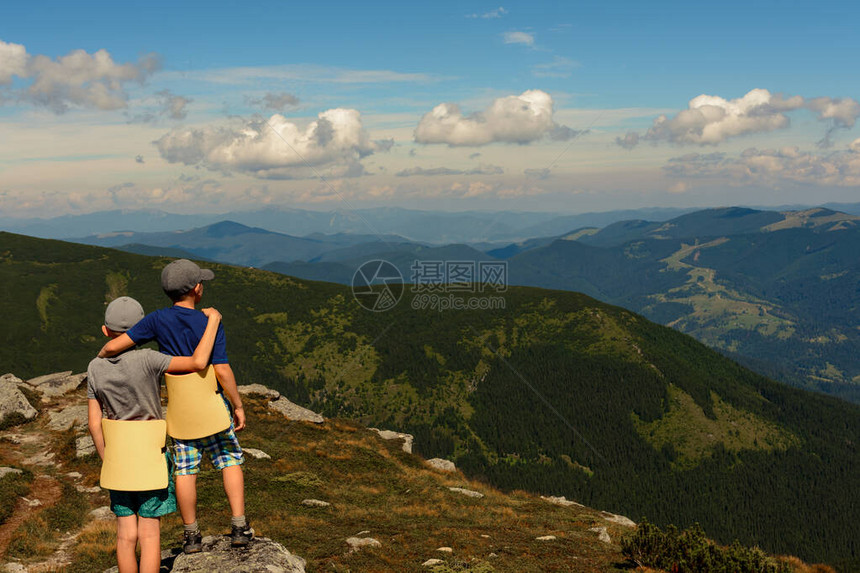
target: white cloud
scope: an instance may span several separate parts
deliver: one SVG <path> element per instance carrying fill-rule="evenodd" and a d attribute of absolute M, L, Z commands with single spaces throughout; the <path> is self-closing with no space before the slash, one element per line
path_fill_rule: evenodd
<path fill-rule="evenodd" d="M 14 76 L 25 77 L 26 73 L 28 57 L 25 47 L 19 44 L 7 43 L 0 40 L 0 85 L 7 85 L 11 83 Z"/>
<path fill-rule="evenodd" d="M 851 127 L 860 113 L 860 104 L 851 98 L 837 99 L 826 97 L 807 99 L 800 96 L 787 97 L 772 94 L 766 89 L 753 89 L 741 98 L 728 100 L 718 96 L 700 95 L 690 101 L 687 108 L 671 117 L 661 114 L 643 136 L 631 131 L 623 138 L 616 138 L 616 144 L 629 149 L 644 140 L 682 144 L 715 145 L 730 138 L 747 134 L 768 132 L 789 127 L 790 121 L 786 113 L 804 108 L 816 112 L 819 120 L 832 122 L 824 141 L 828 141 L 833 129 Z"/>
<path fill-rule="evenodd" d="M 333 67 L 302 64 L 256 67 L 251 66 L 183 72 L 164 72 L 159 76 L 165 80 L 176 79 L 186 79 L 221 84 L 237 85 L 254 84 L 267 80 L 280 82 L 289 81 L 334 84 L 418 83 L 428 83 L 447 78 L 424 73 L 407 73 L 388 70 L 358 70 Z"/>
<path fill-rule="evenodd" d="M 533 47 L 535 42 L 534 35 L 530 33 L 519 31 L 512 31 L 503 33 L 503 39 L 506 44 L 524 44 L 530 47 Z"/>
<path fill-rule="evenodd" d="M 247 97 L 246 100 L 250 105 L 259 107 L 271 111 L 283 111 L 288 108 L 297 106 L 300 102 L 299 98 L 293 94 L 285 92 L 268 92 L 259 98 L 255 98 Z"/>
<path fill-rule="evenodd" d="M 497 19 L 503 16 L 509 12 L 505 8 L 501 6 L 497 8 L 481 14 L 476 13 L 468 14 L 467 13 L 466 18 L 470 18 L 475 19 L 475 18 L 488 19 Z"/>
<path fill-rule="evenodd" d="M 163 114 L 171 119 L 178 120 L 184 119 L 187 115 L 186 105 L 194 100 L 175 94 L 166 89 L 157 93 L 161 101 Z"/>
<path fill-rule="evenodd" d="M 448 175 L 497 175 L 505 173 L 502 167 L 491 165 L 481 165 L 480 167 L 463 170 L 442 167 L 432 168 L 428 168 L 414 167 L 401 170 L 396 173 L 396 177 L 425 176 Z"/>
<path fill-rule="evenodd" d="M 320 113 L 317 119 L 303 128 L 277 113 L 267 120 L 245 122 L 239 129 L 221 127 L 189 128 L 175 129 L 154 142 L 162 157 L 169 162 L 203 166 L 212 170 L 244 172 L 263 179 L 289 179 L 315 177 L 315 167 L 325 168 L 325 175 L 340 177 L 361 175 L 364 171 L 360 159 L 377 151 L 388 151 L 393 141 L 372 141 L 362 125 L 358 110 L 338 108 Z"/>
<path fill-rule="evenodd" d="M 141 82 L 160 67 L 160 59 L 154 55 L 143 56 L 135 63 L 118 64 L 105 49 L 90 54 L 83 50 L 74 50 L 68 54 L 55 59 L 42 55 L 28 55 L 24 46 L 0 41 L 0 85 L 10 85 L 14 76 L 30 83 L 26 86 L 12 92 L 18 99 L 46 107 L 57 113 L 65 113 L 71 106 L 102 110 L 113 110 L 126 108 L 128 97 L 124 86 L 130 82 Z"/>
<path fill-rule="evenodd" d="M 844 150 L 825 153 L 805 152 L 796 147 L 787 147 L 779 149 L 765 149 L 749 148 L 737 156 L 729 156 L 723 153 L 698 154 L 694 153 L 670 159 L 664 170 L 669 175 L 680 178 L 694 178 L 725 179 L 737 182 L 773 185 L 786 181 L 820 185 L 847 187 L 860 185 L 860 144 L 856 140 Z"/>
<path fill-rule="evenodd" d="M 530 90 L 518 95 L 512 95 L 496 99 L 484 112 L 464 116 L 457 104 L 449 103 L 440 104 L 423 116 L 414 133 L 415 142 L 429 144 L 446 144 L 450 146 L 480 146 L 495 142 L 503 142 L 525 144 L 546 137 L 563 140 L 575 137 L 579 132 L 558 124 L 553 119 L 553 101 L 551 95 L 539 90 Z"/>

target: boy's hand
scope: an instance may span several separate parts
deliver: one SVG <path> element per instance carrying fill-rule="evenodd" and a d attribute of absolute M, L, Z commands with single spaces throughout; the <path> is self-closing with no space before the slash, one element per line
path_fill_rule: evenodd
<path fill-rule="evenodd" d="M 238 408 L 234 409 L 234 431 L 242 431 L 245 427 L 245 414 L 243 406 Z"/>
<path fill-rule="evenodd" d="M 201 311 L 208 318 L 214 318 L 220 321 L 223 316 L 213 307 L 208 307 L 206 308 L 202 308 Z"/>

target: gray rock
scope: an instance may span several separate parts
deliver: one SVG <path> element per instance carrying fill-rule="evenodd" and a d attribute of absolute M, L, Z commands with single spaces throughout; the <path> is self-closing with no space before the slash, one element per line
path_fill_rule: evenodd
<path fill-rule="evenodd" d="M 314 499 L 304 499 L 300 504 L 310 507 L 327 507 L 331 505 L 330 503 L 325 501 Z"/>
<path fill-rule="evenodd" d="M 80 430 L 87 426 L 88 418 L 88 406 L 84 405 L 75 405 L 64 408 L 63 410 L 50 412 L 50 420 L 48 424 L 51 429 L 57 431 L 66 431 L 73 427 Z"/>
<path fill-rule="evenodd" d="M 375 428 L 367 428 L 377 433 L 381 438 L 386 440 L 397 439 L 402 439 L 403 441 L 402 448 L 404 452 L 411 453 L 414 440 L 414 435 L 388 430 L 382 430 Z"/>
<path fill-rule="evenodd" d="M 579 507 L 584 507 L 583 505 L 578 503 L 574 501 L 568 500 L 563 496 L 541 496 L 541 498 L 549 502 L 554 504 L 559 505 L 566 507 L 574 506 Z"/>
<path fill-rule="evenodd" d="M 89 518 L 95 520 L 111 520 L 116 518 L 115 514 L 111 510 L 109 506 L 102 506 L 89 512 Z"/>
<path fill-rule="evenodd" d="M 28 401 L 17 385 L 8 382 L 0 383 L 0 423 L 9 416 L 19 416 L 28 421 L 36 417 L 38 412 Z"/>
<path fill-rule="evenodd" d="M 161 550 L 161 565 L 158 573 L 169 573 L 171 569 L 173 560 L 175 554 L 171 549 Z M 119 573 L 118 566 L 115 566 L 103 572 L 104 573 Z"/>
<path fill-rule="evenodd" d="M 441 459 L 443 458 L 431 458 L 433 459 L 426 460 L 427 464 L 436 469 L 447 472 L 452 472 L 456 471 L 456 467 L 454 463 L 449 460 Z"/>
<path fill-rule="evenodd" d="M 67 472 L 65 475 L 70 478 L 77 480 L 83 477 L 81 473 L 74 471 L 70 472 Z"/>
<path fill-rule="evenodd" d="M 87 373 L 72 374 L 70 370 L 42 376 L 27 380 L 27 384 L 34 388 L 43 395 L 43 398 L 63 395 L 77 388 L 86 379 Z"/>
<path fill-rule="evenodd" d="M 262 396 L 272 400 L 276 400 L 280 397 L 280 393 L 261 384 L 250 384 L 246 385 L 239 385 L 237 388 L 240 394 L 245 395 L 253 394 Z"/>
<path fill-rule="evenodd" d="M 625 527 L 636 528 L 636 523 L 624 516 L 610 513 L 608 512 L 601 512 L 602 517 L 606 520 Z"/>
<path fill-rule="evenodd" d="M 21 474 L 24 472 L 20 469 L 9 467 L 0 467 L 0 479 L 1 479 L 8 475 L 13 474 Z"/>
<path fill-rule="evenodd" d="M 54 453 L 46 450 L 42 452 L 37 453 L 23 461 L 24 466 L 25 465 L 54 466 L 56 463 L 53 458 L 56 457 Z"/>
<path fill-rule="evenodd" d="M 435 551 L 446 553 L 453 553 L 453 548 L 446 546 L 442 546 L 444 547 L 438 547 Z"/>
<path fill-rule="evenodd" d="M 557 539 L 557 537 L 553 535 L 546 535 L 544 536 L 540 536 L 535 538 L 536 540 L 541 541 L 549 541 Z"/>
<path fill-rule="evenodd" d="M 272 410 L 278 412 L 288 419 L 298 421 L 307 421 L 320 424 L 324 422 L 324 418 L 320 415 L 310 410 L 293 403 L 293 402 L 282 396 L 276 400 L 270 401 L 268 407 Z"/>
<path fill-rule="evenodd" d="M 27 384 L 23 380 L 11 373 L 8 373 L 0 376 L 0 385 L 5 384 L 18 385 Z"/>
<path fill-rule="evenodd" d="M 421 564 L 423 565 L 421 566 L 430 567 L 438 565 L 445 563 L 444 562 L 444 561 L 440 559 L 434 558 L 433 559 L 429 559 Z"/>
<path fill-rule="evenodd" d="M 598 533 L 598 540 L 605 543 L 611 543 L 611 539 L 607 531 L 607 527 L 593 527 L 588 529 L 590 531 Z"/>
<path fill-rule="evenodd" d="M 449 487 L 448 489 L 453 492 L 459 493 L 466 496 L 474 498 L 480 498 L 484 497 L 484 494 L 471 490 L 463 488 L 457 487 Z"/>
<path fill-rule="evenodd" d="M 346 543 L 350 546 L 350 552 L 354 552 L 359 550 L 365 547 L 380 547 L 381 543 L 377 540 L 373 538 L 367 537 L 350 537 L 346 539 Z"/>
<path fill-rule="evenodd" d="M 179 554 L 173 563 L 172 573 L 305 573 L 305 560 L 292 554 L 281 545 L 267 538 L 254 538 L 245 549 L 231 549 L 229 538 L 225 536 L 208 536 L 203 539 L 203 552 L 194 554 Z"/>
<path fill-rule="evenodd" d="M 87 487 L 80 485 L 76 485 L 75 487 L 78 492 L 85 493 L 99 493 L 102 489 L 98 486 Z"/>
<path fill-rule="evenodd" d="M 242 451 L 247 454 L 256 459 L 271 459 L 271 456 L 265 452 L 261 450 L 252 448 L 242 448 Z"/>
<path fill-rule="evenodd" d="M 27 573 L 28 570 L 27 567 L 22 564 L 18 563 L 6 563 L 3 570 L 7 573 Z"/>
<path fill-rule="evenodd" d="M 75 443 L 76 451 L 76 457 L 80 458 L 97 453 L 91 435 L 87 434 L 77 438 Z"/>

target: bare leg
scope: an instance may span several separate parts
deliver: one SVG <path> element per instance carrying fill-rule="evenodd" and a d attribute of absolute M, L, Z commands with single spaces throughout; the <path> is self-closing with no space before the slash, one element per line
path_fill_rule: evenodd
<path fill-rule="evenodd" d="M 197 497 L 196 482 L 197 474 L 192 474 L 188 475 L 179 475 L 175 476 L 176 495 L 181 517 L 184 524 L 193 524 L 196 520 L 196 509 Z"/>
<path fill-rule="evenodd" d="M 138 524 L 138 536 L 141 548 L 140 561 L 140 573 L 159 573 L 161 559 L 160 540 L 160 518 L 151 518 L 139 517 Z"/>
<path fill-rule="evenodd" d="M 135 552 L 137 543 L 138 532 L 137 523 L 138 518 L 136 515 L 117 517 L 117 562 L 120 573 L 138 573 L 138 566 Z"/>
<path fill-rule="evenodd" d="M 222 470 L 222 475 L 224 488 L 231 510 L 232 515 L 235 517 L 245 515 L 244 483 L 244 478 L 241 465 L 233 465 Z"/>

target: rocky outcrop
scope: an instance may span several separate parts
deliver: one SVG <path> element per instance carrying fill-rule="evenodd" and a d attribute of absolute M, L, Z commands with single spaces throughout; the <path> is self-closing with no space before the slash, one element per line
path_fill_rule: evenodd
<path fill-rule="evenodd" d="M 40 393 L 45 397 L 49 398 L 63 395 L 79 387 L 82 382 L 86 379 L 86 373 L 74 374 L 70 371 L 65 371 L 41 376 L 27 380 L 26 384 Z"/>
<path fill-rule="evenodd" d="M 411 453 L 414 440 L 414 435 L 388 430 L 381 430 L 377 428 L 368 428 L 368 429 L 377 433 L 381 438 L 386 440 L 399 439 L 403 440 L 402 449 L 404 452 Z"/>
<path fill-rule="evenodd" d="M 349 552 L 354 552 L 366 547 L 380 547 L 381 543 L 377 539 L 369 537 L 360 537 L 354 536 L 346 539 L 346 544 L 350 547 Z"/>
<path fill-rule="evenodd" d="M 77 437 L 75 444 L 76 452 L 76 457 L 80 458 L 95 454 L 97 453 L 92 437 L 88 434 Z"/>
<path fill-rule="evenodd" d="M 456 487 L 450 487 L 448 488 L 451 492 L 459 493 L 468 497 L 477 498 L 481 498 L 485 496 L 482 493 L 464 488 Z"/>
<path fill-rule="evenodd" d="M 607 544 L 611 543 L 611 539 L 609 535 L 606 527 L 593 527 L 588 530 L 594 532 L 598 534 L 598 540 Z"/>
<path fill-rule="evenodd" d="M 606 520 L 625 527 L 636 528 L 636 523 L 630 519 L 624 516 L 610 513 L 611 512 L 601 512 L 601 516 Z"/>
<path fill-rule="evenodd" d="M 452 472 L 456 471 L 456 467 L 454 463 L 448 460 L 440 458 L 433 458 L 425 461 L 426 463 L 432 467 L 438 470 L 446 472 Z"/>
<path fill-rule="evenodd" d="M 541 498 L 553 504 L 558 505 L 565 507 L 575 506 L 578 507 L 584 507 L 583 505 L 578 503 L 574 501 L 568 500 L 563 496 L 541 496 Z"/>
<path fill-rule="evenodd" d="M 0 385 L 0 425 L 6 421 L 17 422 L 22 422 L 31 420 L 37 416 L 38 412 L 30 403 L 19 388 L 17 383 L 7 377 L 12 375 L 6 375 Z"/>
<path fill-rule="evenodd" d="M 288 419 L 296 421 L 307 421 L 320 424 L 324 422 L 324 418 L 320 415 L 308 409 L 295 404 L 286 398 L 282 396 L 277 399 L 270 401 L 268 405 L 269 409 L 278 412 Z"/>
<path fill-rule="evenodd" d="M 21 469 L 4 466 L 5 467 L 0 467 L 0 479 L 4 478 L 7 475 L 19 475 L 23 473 Z"/>
<path fill-rule="evenodd" d="M 178 554 L 168 570 L 175 573 L 305 573 L 305 560 L 293 554 L 281 545 L 267 538 L 254 538 L 247 548 L 237 549 L 231 548 L 229 538 L 222 536 L 208 536 L 203 539 L 203 551 L 195 554 Z M 163 558 L 162 567 L 165 565 Z"/>
<path fill-rule="evenodd" d="M 257 395 L 262 396 L 271 400 L 276 400 L 280 397 L 280 393 L 277 391 L 264 386 L 263 384 L 238 385 L 237 389 L 241 395 Z"/>
<path fill-rule="evenodd" d="M 51 429 L 57 431 L 66 431 L 73 427 L 77 430 L 82 430 L 87 427 L 88 417 L 88 409 L 87 405 L 73 405 L 59 411 L 54 411 L 50 412 L 50 420 L 48 424 Z"/>

